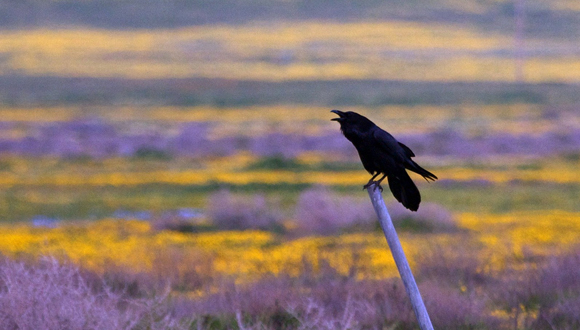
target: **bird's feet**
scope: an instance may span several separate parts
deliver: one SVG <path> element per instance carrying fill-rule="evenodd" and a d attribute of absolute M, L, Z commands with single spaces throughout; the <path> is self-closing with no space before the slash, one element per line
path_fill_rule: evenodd
<path fill-rule="evenodd" d="M 379 192 L 383 192 L 383 189 L 381 185 L 380 186 L 380 181 L 370 181 L 365 185 L 363 186 L 363 190 L 367 189 L 372 186 L 374 186 L 374 188 L 372 189 L 376 190 L 377 188 L 381 191 Z"/>

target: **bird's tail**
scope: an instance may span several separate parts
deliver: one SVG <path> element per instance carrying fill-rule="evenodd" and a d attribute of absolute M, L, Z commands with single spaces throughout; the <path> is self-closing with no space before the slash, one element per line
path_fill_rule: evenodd
<path fill-rule="evenodd" d="M 420 193 L 418 189 L 412 180 L 404 169 L 397 175 L 388 175 L 388 183 L 391 191 L 394 197 L 408 209 L 412 211 L 417 211 L 419 207 L 421 201 L 421 197 Z"/>
<path fill-rule="evenodd" d="M 423 168 L 411 159 L 410 159 L 406 162 L 405 166 L 408 170 L 412 171 L 422 176 L 428 181 L 430 180 L 433 181 L 437 180 L 439 178 L 432 173 Z"/>

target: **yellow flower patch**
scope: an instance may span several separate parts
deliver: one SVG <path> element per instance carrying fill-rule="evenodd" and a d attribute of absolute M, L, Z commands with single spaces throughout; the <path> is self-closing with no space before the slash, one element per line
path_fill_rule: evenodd
<path fill-rule="evenodd" d="M 356 269 L 359 278 L 383 278 L 397 275 L 397 271 L 384 236 L 380 233 L 357 233 L 328 237 L 307 237 L 286 241 L 269 232 L 257 231 L 245 231 L 215 232 L 192 234 L 167 231 L 158 232 L 151 230 L 149 223 L 140 221 L 112 220 L 101 221 L 62 225 L 56 228 L 35 228 L 25 225 L 3 225 L 0 234 L 0 252 L 11 257 L 22 255 L 51 255 L 68 258 L 84 266 L 97 271 L 103 271 L 109 266 L 114 265 L 133 271 L 150 271 L 165 264 L 171 264 L 173 269 L 184 272 L 192 268 L 209 276 L 226 276 L 242 281 L 249 281 L 265 274 L 278 274 L 283 273 L 296 276 L 307 269 L 318 272 L 326 264 L 345 275 Z M 577 234 L 580 230 L 580 214 L 556 211 L 518 212 L 499 215 L 488 214 L 480 215 L 467 213 L 459 215 L 459 224 L 468 231 L 467 237 L 464 232 L 443 234 L 417 234 L 401 233 L 400 238 L 411 265 L 415 267 L 415 258 L 435 249 L 451 249 L 459 244 L 465 247 L 475 247 L 492 262 L 501 265 L 506 259 L 513 260 L 514 256 L 522 256 L 525 251 L 546 254 L 564 249 L 578 243 Z"/>

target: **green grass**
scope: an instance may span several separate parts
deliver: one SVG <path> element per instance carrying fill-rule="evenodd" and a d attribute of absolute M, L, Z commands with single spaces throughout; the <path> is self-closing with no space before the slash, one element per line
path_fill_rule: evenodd
<path fill-rule="evenodd" d="M 4 105 L 16 106 L 33 104 L 52 105 L 109 105 L 132 104 L 157 104 L 183 106 L 209 105 L 219 107 L 246 107 L 254 105 L 303 104 L 331 107 L 344 107 L 353 106 L 376 107 L 387 105 L 413 105 L 502 104 L 524 103 L 557 105 L 562 104 L 572 104 L 580 102 L 580 96 L 574 84 L 543 83 L 539 84 L 522 84 L 506 82 L 428 82 L 365 80 L 301 81 L 276 82 L 234 81 L 225 82 L 221 79 L 205 79 L 199 78 L 183 79 L 147 80 L 82 78 L 82 85 L 77 78 L 12 76 L 8 77 L 0 76 L 0 93 Z M 56 90 L 46 91 L 46 85 L 59 86 Z M 182 85 L 191 85 L 191 89 L 184 89 Z M 89 115 L 92 108 L 86 107 Z M 20 86 L 15 90 L 14 85 Z"/>
<path fill-rule="evenodd" d="M 356 162 L 329 162 L 325 161 L 314 164 L 306 164 L 294 159 L 281 156 L 273 156 L 271 157 L 264 157 L 246 167 L 245 170 L 285 170 L 297 172 L 306 171 L 325 171 L 334 172 L 358 170 L 362 169 L 362 165 Z"/>
<path fill-rule="evenodd" d="M 0 193 L 0 221 L 13 221 L 28 220 L 37 215 L 42 215 L 64 219 L 90 219 L 111 216 L 116 210 L 141 211 L 151 211 L 154 216 L 164 211 L 187 207 L 192 208 L 203 208 L 209 195 L 221 189 L 227 189 L 236 194 L 261 194 L 269 198 L 278 200 L 285 212 L 291 215 L 297 199 L 301 192 L 311 186 L 307 184 L 253 184 L 243 185 L 215 184 L 184 186 L 180 185 L 154 184 L 125 187 L 109 187 L 59 188 L 38 186 L 16 187 L 5 189 Z M 419 183 L 424 202 L 438 203 L 455 212 L 502 213 L 523 210 L 548 210 L 555 209 L 579 212 L 580 206 L 577 202 L 580 198 L 580 185 L 572 184 L 538 183 L 534 182 L 501 184 L 441 183 L 436 182 L 429 184 Z M 366 192 L 362 190 L 362 185 L 331 187 L 340 194 L 366 199 Z M 394 200 L 387 188 L 383 194 L 387 203 Z M 38 196 L 32 201 L 28 196 Z"/>
<path fill-rule="evenodd" d="M 446 187 L 442 187 L 436 183 L 420 187 L 424 200 L 439 203 L 454 211 L 467 212 L 500 213 L 523 210 L 547 210 L 556 209 L 576 212 L 580 211 L 580 204 L 576 201 L 580 200 L 580 184 L 563 184 L 528 182 L 526 183 L 516 183 L 493 185 L 467 185 L 460 183 L 450 185 Z"/>

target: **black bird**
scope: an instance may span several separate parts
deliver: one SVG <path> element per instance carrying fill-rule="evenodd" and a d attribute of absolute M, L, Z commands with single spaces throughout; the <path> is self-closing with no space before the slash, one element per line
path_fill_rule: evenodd
<path fill-rule="evenodd" d="M 373 176 L 364 187 L 365 189 L 373 185 L 382 191 L 381 182 L 387 177 L 390 190 L 395 198 L 407 208 L 412 211 L 417 211 L 421 201 L 421 197 L 418 189 L 406 171 L 407 169 L 421 175 L 428 181 L 438 179 L 435 175 L 424 169 L 411 159 L 415 155 L 410 148 L 396 140 L 392 135 L 380 128 L 366 117 L 352 111 L 344 112 L 337 110 L 331 110 L 340 117 L 331 119 L 340 123 L 340 128 L 345 137 L 354 145 L 357 150 L 364 168 Z M 373 181 L 379 174 L 384 174 L 379 180 Z"/>

